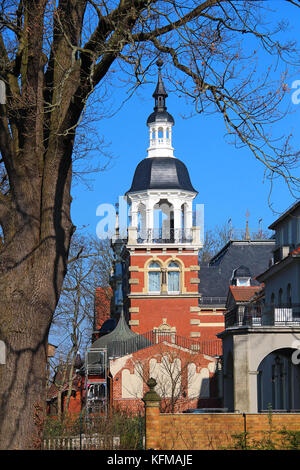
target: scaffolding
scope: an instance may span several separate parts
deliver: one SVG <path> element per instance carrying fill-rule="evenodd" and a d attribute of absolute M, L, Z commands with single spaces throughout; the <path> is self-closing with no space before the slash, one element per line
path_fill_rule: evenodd
<path fill-rule="evenodd" d="M 85 397 L 86 417 L 88 418 L 94 415 L 102 415 L 106 416 L 108 412 L 108 399 L 107 366 L 107 348 L 102 348 L 96 349 L 92 348 L 87 351 L 85 357 Z"/>

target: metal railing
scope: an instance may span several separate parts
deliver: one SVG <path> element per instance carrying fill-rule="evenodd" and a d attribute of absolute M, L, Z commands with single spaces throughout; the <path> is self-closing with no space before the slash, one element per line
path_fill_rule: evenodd
<path fill-rule="evenodd" d="M 227 298 L 225 297 L 206 297 L 204 296 L 199 299 L 200 304 L 203 305 L 225 305 L 226 303 Z"/>
<path fill-rule="evenodd" d="M 89 450 L 112 449 L 120 449 L 120 436 L 115 436 L 109 437 L 100 435 L 96 433 L 91 435 L 72 436 L 66 437 L 67 436 L 50 437 L 43 439 L 42 446 L 42 450 Z"/>
<path fill-rule="evenodd" d="M 149 229 L 142 231 L 138 232 L 137 241 L 139 243 L 191 243 L 193 240 L 192 229 L 164 229 L 160 228 L 158 229 Z"/>
<path fill-rule="evenodd" d="M 225 314 L 225 328 L 240 326 L 253 326 L 251 327 L 260 326 L 284 326 L 289 327 L 296 326 L 300 326 L 300 304 L 284 305 L 256 305 L 248 304 L 250 305 L 238 306 L 233 310 Z"/>
<path fill-rule="evenodd" d="M 205 354 L 211 356 L 218 356 L 222 354 L 222 341 L 218 339 L 213 340 L 197 341 L 178 335 L 173 332 L 150 331 L 131 338 L 126 341 L 115 341 L 108 344 L 107 358 L 121 357 L 138 350 L 147 348 L 156 344 L 166 343 L 178 346 L 191 351 Z"/>
<path fill-rule="evenodd" d="M 268 231 L 267 234 L 265 231 L 261 230 L 250 230 L 247 231 L 244 229 L 231 228 L 233 229 L 228 229 L 228 235 L 227 237 L 228 241 L 233 240 L 268 240 L 272 238 L 273 232 Z"/>

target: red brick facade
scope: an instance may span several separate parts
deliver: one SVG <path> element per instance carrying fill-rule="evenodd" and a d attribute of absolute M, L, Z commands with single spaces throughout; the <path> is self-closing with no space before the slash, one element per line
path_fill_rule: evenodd
<path fill-rule="evenodd" d="M 146 383 L 150 375 L 156 378 L 163 398 L 161 404 L 161 412 L 179 412 L 188 408 L 207 407 L 221 407 L 221 401 L 218 397 L 217 379 L 215 374 L 217 363 L 215 358 L 195 352 L 164 342 L 138 351 L 125 357 L 116 359 L 110 362 L 110 370 L 113 377 L 112 384 L 112 398 L 111 402 L 114 409 L 126 409 L 135 412 L 143 412 L 144 406 L 142 399 L 148 388 Z M 204 376 L 199 380 L 200 375 Z"/>
<path fill-rule="evenodd" d="M 130 253 L 129 258 L 129 308 L 131 329 L 140 334 L 154 330 L 163 330 L 172 329 L 177 335 L 196 340 L 216 340 L 216 334 L 224 330 L 224 321 L 222 312 L 210 311 L 200 311 L 199 302 L 198 250 L 189 249 L 180 250 L 176 248 L 164 250 L 157 248 L 153 248 L 149 251 L 140 249 Z M 180 292 L 176 294 L 169 294 L 163 286 L 160 294 L 151 294 L 148 289 L 148 267 L 151 261 L 157 261 L 162 265 L 162 270 L 167 269 L 169 262 L 176 261 L 180 267 Z"/>
<path fill-rule="evenodd" d="M 113 295 L 111 287 L 97 287 L 95 293 L 94 316 L 94 330 L 98 331 L 106 320 L 110 318 L 111 304 L 112 295 Z"/>

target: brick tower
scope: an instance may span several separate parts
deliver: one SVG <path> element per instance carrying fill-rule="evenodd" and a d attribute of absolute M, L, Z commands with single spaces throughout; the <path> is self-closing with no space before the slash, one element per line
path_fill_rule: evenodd
<path fill-rule="evenodd" d="M 188 171 L 184 163 L 174 156 L 172 144 L 172 131 L 174 120 L 167 110 L 166 103 L 167 95 L 161 75 L 161 64 L 158 60 L 158 82 L 153 95 L 155 102 L 154 110 L 147 119 L 150 140 L 146 158 L 141 161 L 136 168 L 131 187 L 126 194 L 130 209 L 130 218 L 128 230 L 128 237 L 122 251 L 122 256 L 117 258 L 123 267 L 123 300 L 130 327 L 135 333 L 145 333 L 149 331 L 179 335 L 189 338 L 200 339 L 199 301 L 198 252 L 202 245 L 200 239 L 200 227 L 193 226 L 193 201 L 197 194 L 191 183 Z M 115 238 L 113 245 L 120 255 L 119 240 Z"/>

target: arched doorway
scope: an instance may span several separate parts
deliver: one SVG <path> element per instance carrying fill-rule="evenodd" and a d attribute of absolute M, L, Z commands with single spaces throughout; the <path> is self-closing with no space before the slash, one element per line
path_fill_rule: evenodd
<path fill-rule="evenodd" d="M 275 410 L 284 410 L 288 411 L 295 410 L 300 410 L 300 368 L 299 364 L 294 363 L 292 356 L 295 350 L 291 348 L 281 348 L 273 351 L 264 358 L 259 365 L 258 370 L 257 390 L 258 408 L 259 412 L 270 409 Z"/>

